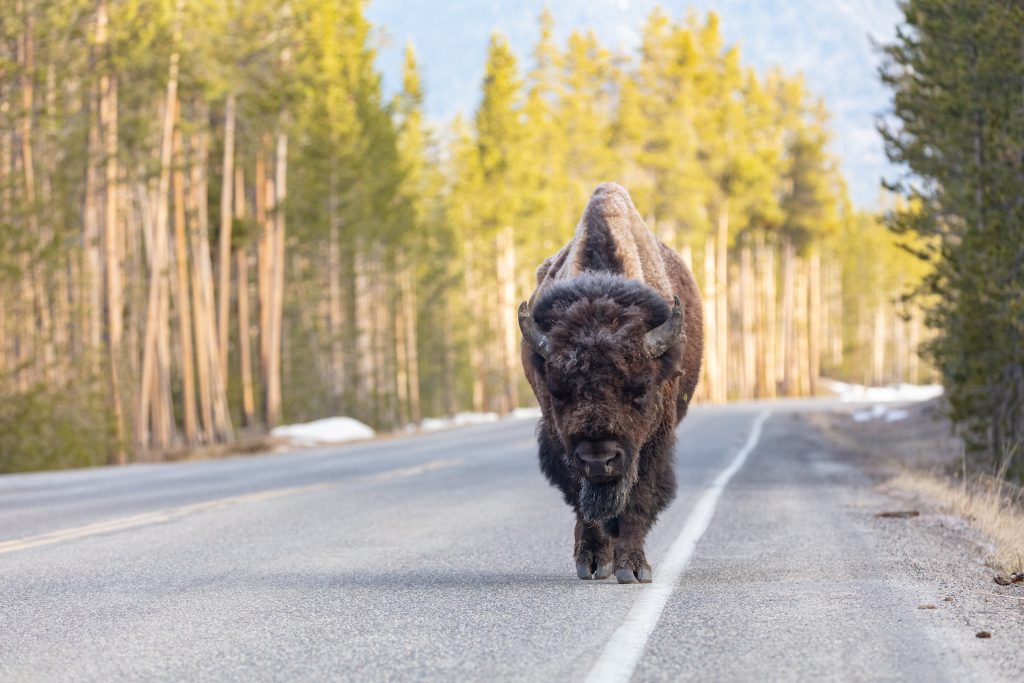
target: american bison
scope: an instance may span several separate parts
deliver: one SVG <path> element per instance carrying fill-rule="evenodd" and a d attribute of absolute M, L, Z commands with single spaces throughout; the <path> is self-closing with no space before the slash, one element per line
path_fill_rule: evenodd
<path fill-rule="evenodd" d="M 646 226 L 625 189 L 611 182 L 596 188 L 570 242 L 538 268 L 536 291 L 519 309 L 524 371 L 543 411 L 537 430 L 540 467 L 552 485 L 558 487 L 576 514 L 574 558 L 579 579 L 605 579 L 614 572 L 619 583 L 651 582 L 653 573 L 644 551 L 645 537 L 660 512 L 674 497 L 676 489 L 673 460 L 676 427 L 684 416 L 698 380 L 703 346 L 702 312 L 699 291 L 691 271 L 677 254 L 657 240 Z"/>

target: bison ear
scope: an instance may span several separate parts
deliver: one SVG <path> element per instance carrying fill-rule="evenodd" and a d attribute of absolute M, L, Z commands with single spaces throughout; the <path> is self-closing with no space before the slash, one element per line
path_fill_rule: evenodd
<path fill-rule="evenodd" d="M 524 339 L 537 354 L 547 359 L 550 353 L 550 343 L 548 337 L 542 333 L 536 324 L 527 302 L 523 301 L 518 310 L 518 319 L 520 328 Z"/>
<path fill-rule="evenodd" d="M 645 346 L 650 358 L 657 358 L 664 354 L 672 345 L 679 341 L 683 334 L 684 318 L 683 311 L 679 297 L 675 296 L 672 310 L 667 320 L 657 327 L 647 332 L 644 339 Z"/>

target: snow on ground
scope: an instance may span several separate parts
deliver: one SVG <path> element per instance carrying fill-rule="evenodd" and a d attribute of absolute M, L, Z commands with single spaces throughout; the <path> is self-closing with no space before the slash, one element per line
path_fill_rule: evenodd
<path fill-rule="evenodd" d="M 940 384 L 924 385 L 897 384 L 881 387 L 870 387 L 831 380 L 824 380 L 823 384 L 844 402 L 869 402 L 873 403 L 890 402 L 911 402 L 928 400 L 943 394 L 943 388 Z"/>
<path fill-rule="evenodd" d="M 881 405 L 885 403 L 906 403 L 928 400 L 943 394 L 943 387 L 937 384 L 927 385 L 896 384 L 884 387 L 870 387 L 831 380 L 824 380 L 824 385 L 838 396 L 842 402 L 873 403 L 873 406 L 854 410 L 852 414 L 854 421 L 861 422 L 883 419 L 887 422 L 895 422 L 905 419 L 908 415 L 907 410 Z"/>
<path fill-rule="evenodd" d="M 349 417 L 332 417 L 311 422 L 277 427 L 271 431 L 271 436 L 288 440 L 292 445 L 301 446 L 310 446 L 341 443 L 348 441 L 370 439 L 376 435 L 375 431 L 364 423 Z"/>
<path fill-rule="evenodd" d="M 528 419 L 526 418 L 539 419 L 541 416 L 541 411 L 539 407 L 521 407 L 513 410 L 506 419 Z"/>
<path fill-rule="evenodd" d="M 420 431 L 436 431 L 456 427 L 493 422 L 497 421 L 499 417 L 497 413 L 489 412 L 485 413 L 465 412 L 461 412 L 451 417 L 433 418 L 427 418 L 423 419 L 419 426 Z"/>
<path fill-rule="evenodd" d="M 430 418 L 424 418 L 418 427 L 419 431 L 429 432 L 470 425 L 495 422 L 501 419 L 539 419 L 541 410 L 537 407 L 520 407 L 503 417 L 499 417 L 497 413 L 489 412 L 485 413 L 467 412 L 458 413 L 452 417 Z M 410 425 L 406 428 L 407 432 L 417 431 L 416 425 Z"/>

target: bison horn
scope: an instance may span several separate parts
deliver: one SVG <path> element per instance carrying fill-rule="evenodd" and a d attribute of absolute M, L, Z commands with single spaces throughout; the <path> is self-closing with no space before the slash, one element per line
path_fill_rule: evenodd
<path fill-rule="evenodd" d="M 550 343 L 548 337 L 542 333 L 537 326 L 532 314 L 526 301 L 521 303 L 518 312 L 518 318 L 519 324 L 523 337 L 533 350 L 546 360 L 550 352 Z"/>
<path fill-rule="evenodd" d="M 675 343 L 681 338 L 683 331 L 684 316 L 680 300 L 677 295 L 674 299 L 673 308 L 667 320 L 657 327 L 647 332 L 644 338 L 645 346 L 651 359 L 660 357 Z"/>

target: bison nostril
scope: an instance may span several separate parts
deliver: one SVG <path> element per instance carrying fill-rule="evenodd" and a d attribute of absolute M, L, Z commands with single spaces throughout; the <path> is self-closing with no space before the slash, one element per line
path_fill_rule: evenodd
<path fill-rule="evenodd" d="M 573 454 L 580 464 L 584 466 L 588 474 L 599 475 L 612 474 L 615 468 L 619 466 L 625 454 L 624 449 L 613 442 L 603 441 L 583 441 L 574 448 Z"/>

